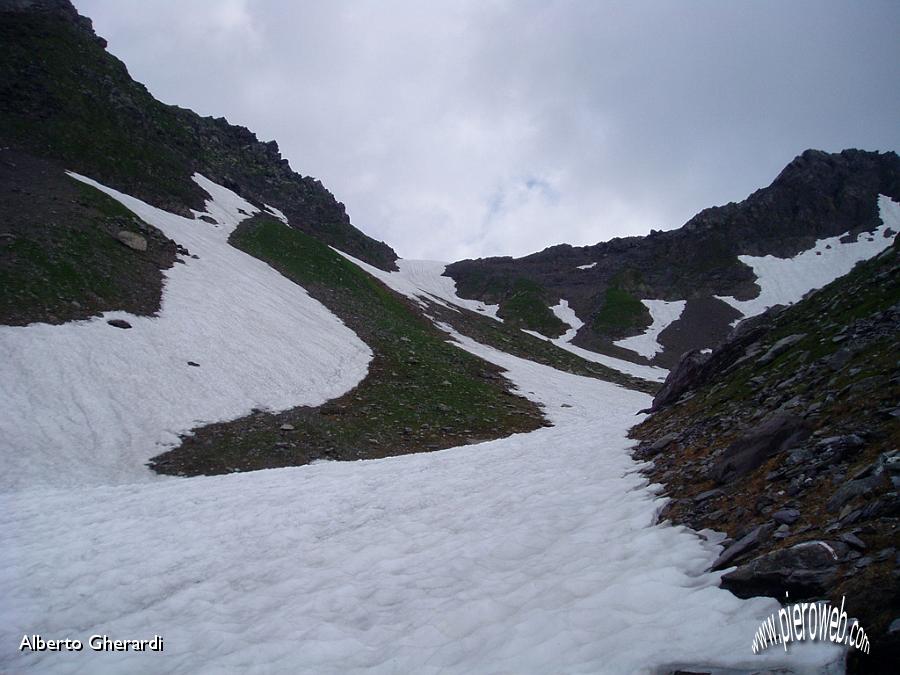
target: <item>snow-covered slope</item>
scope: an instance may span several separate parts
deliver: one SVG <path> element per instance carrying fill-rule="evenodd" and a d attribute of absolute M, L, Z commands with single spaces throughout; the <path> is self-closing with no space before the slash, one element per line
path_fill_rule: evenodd
<path fill-rule="evenodd" d="M 882 225 L 871 233 L 862 233 L 855 242 L 841 243 L 840 239 L 845 235 L 818 240 L 813 248 L 804 251 L 791 258 L 739 256 L 740 260 L 751 267 L 755 273 L 760 291 L 758 296 L 749 300 L 741 301 L 729 296 L 715 296 L 729 304 L 748 317 L 760 314 L 772 305 L 797 303 L 809 290 L 823 287 L 835 279 L 848 273 L 857 262 L 873 257 L 890 245 L 893 240 L 888 231 L 900 232 L 900 205 L 882 194 L 878 202 Z"/>
<path fill-rule="evenodd" d="M 668 301 L 653 299 L 642 299 L 641 301 L 648 309 L 651 315 L 652 323 L 643 333 L 616 341 L 614 345 L 633 351 L 646 358 L 651 359 L 658 353 L 664 349 L 657 339 L 660 333 L 673 323 L 679 319 L 686 305 L 686 301 L 682 300 L 676 301 Z"/>
<path fill-rule="evenodd" d="M 333 249 L 394 290 L 418 302 L 424 297 L 448 307 L 460 307 L 472 310 L 502 321 L 497 315 L 499 306 L 461 298 L 456 293 L 455 281 L 451 277 L 442 276 L 447 264 L 440 262 L 399 259 L 397 263 L 399 270 L 394 272 L 386 272 L 338 250 Z M 551 341 L 559 347 L 587 360 L 598 363 L 623 373 L 652 381 L 664 381 L 668 371 L 655 367 L 644 366 L 594 352 L 569 344 L 583 324 L 569 307 L 566 300 L 561 300 L 560 304 L 550 309 L 571 328 L 566 334 L 556 339 L 551 340 L 542 334 L 527 330 L 523 331 L 541 339 Z"/>
<path fill-rule="evenodd" d="M 601 354 L 575 346 L 571 343 L 578 331 L 584 324 L 577 316 L 566 300 L 562 299 L 559 304 L 550 308 L 556 316 L 570 327 L 561 337 L 551 340 L 554 344 L 583 358 L 606 366 L 627 374 L 642 378 L 651 381 L 663 382 L 668 374 L 667 370 L 659 367 L 636 364 L 620 359 Z M 537 337 L 544 337 L 536 333 Z"/>
<path fill-rule="evenodd" d="M 396 261 L 399 271 L 387 272 L 362 261 L 333 247 L 332 248 L 338 253 L 357 265 L 395 291 L 420 303 L 423 297 L 447 307 L 459 307 L 478 312 L 497 320 L 502 321 L 497 315 L 499 306 L 462 298 L 457 295 L 455 282 L 450 276 L 443 276 L 447 263 L 435 261 L 412 260 L 400 259 Z"/>
<path fill-rule="evenodd" d="M 575 376 L 513 357 L 456 336 L 465 348 L 504 367 L 524 394 L 544 404 L 554 427 L 491 442 L 432 453 L 364 462 L 324 464 L 235 475 L 42 493 L 28 491 L 0 497 L 0 670 L 57 673 L 169 672 L 176 673 L 270 672 L 280 673 L 667 672 L 681 665 L 821 670 L 840 657 L 837 649 L 809 643 L 752 655 L 750 643 L 760 621 L 779 606 L 771 599 L 741 600 L 717 587 L 718 574 L 703 574 L 720 549 L 683 528 L 651 524 L 661 503 L 628 455 L 626 432 L 650 397 L 597 380 Z M 23 635 L 36 632 L 46 636 L 87 639 L 93 633 L 124 639 L 163 635 L 164 653 L 32 653 L 15 651 Z"/>
<path fill-rule="evenodd" d="M 25 327 L 0 327 L 0 395 L 4 409 L 0 421 L 0 489 L 130 482 L 155 477 L 143 464 L 178 441 L 177 435 L 203 423 L 236 418 L 256 408 L 284 409 L 300 405 L 318 405 L 351 389 L 365 376 L 372 351 L 322 304 L 264 263 L 227 244 L 228 236 L 239 221 L 258 210 L 234 193 L 197 174 L 194 179 L 210 196 L 206 211 L 218 224 L 179 217 L 82 177 L 72 175 L 110 195 L 195 255 L 166 271 L 160 316 L 140 317 L 116 311 L 95 319 L 60 325 L 35 324 Z M 106 324 L 110 318 L 126 319 L 133 327 L 125 330 Z"/>

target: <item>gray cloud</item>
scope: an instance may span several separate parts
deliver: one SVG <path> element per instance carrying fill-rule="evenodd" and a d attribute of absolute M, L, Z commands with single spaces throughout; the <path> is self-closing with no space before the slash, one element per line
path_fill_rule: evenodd
<path fill-rule="evenodd" d="M 160 99 L 248 126 L 265 140 L 275 138 L 296 170 L 319 177 L 347 206 L 355 226 L 393 245 L 402 256 L 442 259 L 531 252 L 555 243 L 588 244 L 618 236 L 677 227 L 703 207 L 740 199 L 769 182 L 790 159 L 805 148 L 897 150 L 900 146 L 900 5 L 892 0 L 863 2 L 668 2 L 525 1 L 485 0 L 422 3 L 413 1 L 292 2 L 269 0 L 75 0 L 130 71 Z"/>

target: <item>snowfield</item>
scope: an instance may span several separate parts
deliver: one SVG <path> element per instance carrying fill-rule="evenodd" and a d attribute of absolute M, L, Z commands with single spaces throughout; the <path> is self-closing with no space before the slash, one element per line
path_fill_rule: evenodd
<path fill-rule="evenodd" d="M 662 503 L 628 455 L 626 433 L 650 397 L 590 378 L 582 378 L 513 357 L 456 336 L 465 348 L 504 367 L 523 393 L 542 404 L 556 426 L 487 443 L 375 461 L 335 463 L 224 476 L 49 492 L 31 490 L 3 495 L 0 510 L 1 668 L 16 672 L 330 673 L 551 672 L 651 673 L 684 665 L 759 669 L 788 666 L 795 672 L 840 672 L 842 653 L 834 647 L 805 643 L 752 655 L 750 642 L 759 623 L 779 605 L 772 599 L 741 600 L 716 586 L 720 575 L 704 573 L 721 548 L 684 528 L 652 524 Z M 87 639 L 93 634 L 139 638 L 163 635 L 164 653 L 35 653 L 14 651 L 24 634 Z"/>
<path fill-rule="evenodd" d="M 651 381 L 661 382 L 665 381 L 669 371 L 660 367 L 637 364 L 624 360 L 598 353 L 576 346 L 571 343 L 578 331 L 584 324 L 576 315 L 566 299 L 561 299 L 558 305 L 549 308 L 556 316 L 570 327 L 565 334 L 551 341 L 559 347 L 590 361 L 596 362 L 624 373 Z M 534 335 L 548 339 L 539 334 Z"/>
<path fill-rule="evenodd" d="M 254 208 L 229 191 L 197 176 L 212 198 L 206 208 L 218 225 L 176 217 L 98 185 L 200 257 L 168 271 L 160 317 L 128 317 L 132 330 L 112 328 L 103 319 L 51 326 L 0 329 L 3 356 L 2 483 L 0 493 L 0 672 L 81 673 L 499 673 L 655 673 L 686 668 L 788 668 L 792 672 L 842 672 L 843 650 L 813 642 L 753 655 L 750 644 L 761 621 L 780 606 L 773 599 L 742 600 L 717 587 L 721 573 L 704 573 L 721 551 L 721 535 L 654 523 L 664 501 L 631 459 L 626 435 L 651 397 L 609 383 L 568 374 L 488 348 L 447 329 L 457 345 L 503 368 L 522 394 L 541 404 L 554 426 L 489 442 L 425 454 L 209 477 L 152 479 L 142 463 L 179 432 L 203 419 L 228 419 L 254 406 L 285 407 L 337 397 L 364 377 L 371 352 L 340 321 L 279 274 L 227 244 L 228 231 Z M 392 282 L 453 304 L 452 289 L 435 278 L 436 266 L 401 267 Z M 97 652 L 86 646 L 92 634 L 121 639 L 164 638 L 164 652 Z M 18 651 L 24 635 L 84 641 L 82 652 Z"/>
<path fill-rule="evenodd" d="M 337 252 L 397 292 L 423 305 L 422 298 L 426 298 L 450 308 L 460 307 L 481 313 L 502 322 L 497 314 L 499 306 L 462 298 L 457 295 L 455 282 L 451 277 L 443 276 L 447 264 L 441 262 L 397 259 L 399 271 L 386 272 L 332 247 Z M 550 308 L 559 318 L 570 326 L 570 330 L 560 338 L 552 339 L 542 334 L 525 329 L 523 331 L 539 339 L 551 341 L 557 346 L 590 361 L 596 362 L 621 372 L 651 381 L 664 381 L 668 373 L 665 369 L 636 364 L 578 347 L 569 343 L 583 324 L 569 307 L 566 300 L 561 300 L 557 306 Z"/>
<path fill-rule="evenodd" d="M 443 276 L 446 266 L 445 262 L 398 259 L 396 263 L 399 271 L 387 272 L 358 259 L 338 249 L 330 247 L 335 251 L 358 266 L 393 290 L 417 302 L 421 306 L 425 306 L 421 299 L 427 299 L 449 308 L 463 308 L 480 313 L 502 322 L 501 318 L 496 315 L 500 305 L 490 305 L 479 301 L 461 298 L 457 295 L 455 282 L 450 276 Z"/>
<path fill-rule="evenodd" d="M 808 291 L 823 287 L 837 278 L 846 274 L 859 262 L 873 257 L 892 244 L 894 238 L 888 235 L 889 230 L 895 233 L 900 231 L 900 204 L 881 194 L 878 201 L 879 212 L 883 225 L 869 233 L 861 233 L 855 242 L 841 243 L 840 239 L 847 234 L 820 240 L 812 248 L 786 259 L 769 255 L 764 257 L 738 256 L 740 260 L 753 269 L 760 291 L 759 296 L 742 302 L 730 296 L 716 296 L 744 314 L 745 318 L 760 314 L 771 306 L 792 304 L 800 300 Z"/>
<path fill-rule="evenodd" d="M 667 301 L 655 299 L 642 299 L 641 301 L 648 309 L 651 315 L 652 323 L 643 333 L 613 342 L 618 346 L 633 351 L 646 358 L 651 359 L 664 348 L 657 340 L 660 333 L 681 317 L 686 305 L 686 300 L 672 301 Z"/>
<path fill-rule="evenodd" d="M 301 405 L 318 405 L 351 389 L 365 377 L 372 351 L 330 311 L 269 266 L 226 243 L 236 224 L 258 209 L 230 191 L 197 174 L 194 179 L 210 196 L 206 213 L 219 222 L 215 225 L 166 212 L 80 176 L 72 176 L 103 191 L 197 256 L 166 270 L 160 316 L 142 317 L 111 311 L 102 317 L 60 325 L 34 324 L 24 327 L 0 327 L 0 396 L 4 409 L 0 422 L 0 490 L 24 487 L 122 483 L 158 479 L 143 463 L 177 443 L 179 434 L 205 423 L 238 418 L 255 408 L 279 410 Z M 110 318 L 126 319 L 133 327 L 125 330 L 106 324 Z"/>

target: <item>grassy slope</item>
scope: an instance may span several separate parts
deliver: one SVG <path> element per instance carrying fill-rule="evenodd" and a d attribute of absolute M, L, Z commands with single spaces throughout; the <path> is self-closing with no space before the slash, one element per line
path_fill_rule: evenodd
<path fill-rule="evenodd" d="M 260 412 L 236 421 L 200 428 L 178 448 L 157 458 L 152 466 L 159 472 L 184 474 L 217 473 L 301 464 L 320 458 L 355 459 L 424 451 L 531 430 L 544 424 L 539 409 L 527 400 L 510 394 L 497 369 L 447 343 L 447 336 L 438 330 L 405 299 L 390 290 L 324 244 L 269 217 L 259 216 L 246 220 L 232 235 L 231 244 L 266 262 L 302 287 L 332 310 L 370 346 L 375 355 L 368 376 L 354 391 L 319 408 L 298 408 L 278 415 Z M 294 430 L 280 430 L 283 424 L 292 425 Z"/>
<path fill-rule="evenodd" d="M 617 287 L 611 287 L 606 290 L 603 305 L 595 317 L 592 325 L 595 331 L 603 335 L 627 335 L 635 332 L 635 330 L 649 325 L 649 310 L 635 297 L 627 291 Z"/>
<path fill-rule="evenodd" d="M 498 315 L 507 322 L 519 328 L 529 329 L 550 337 L 557 337 L 566 332 L 567 326 L 549 309 L 546 291 L 541 286 L 534 282 L 520 277 L 513 282 L 507 294 L 500 302 Z"/>
<path fill-rule="evenodd" d="M 159 232 L 141 221 L 116 201 L 93 188 L 68 177 L 57 166 L 20 153 L 0 150 L 0 233 L 0 286 L 5 290 L 0 296 L 0 324 L 23 325 L 37 321 L 55 323 L 87 318 L 110 310 L 124 310 L 138 314 L 153 314 L 158 310 L 162 289 L 162 270 L 170 266 L 176 258 L 176 245 Z M 146 238 L 149 249 L 140 252 L 127 248 L 114 237 L 120 231 L 137 232 Z"/>

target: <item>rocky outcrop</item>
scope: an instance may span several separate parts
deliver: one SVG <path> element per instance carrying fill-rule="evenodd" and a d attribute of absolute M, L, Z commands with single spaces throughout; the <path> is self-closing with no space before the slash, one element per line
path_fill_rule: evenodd
<path fill-rule="evenodd" d="M 382 269 L 394 269 L 397 255 L 389 246 L 367 236 L 352 226 L 345 208 L 317 179 L 293 172 L 274 141 L 262 142 L 246 128 L 229 124 L 224 118 L 201 117 L 194 112 L 158 102 L 142 84 L 133 81 L 124 65 L 105 50 L 106 43 L 94 34 L 90 20 L 80 16 L 68 0 L 6 0 L 0 4 L 0 38 L 4 46 L 4 57 L 0 64 L 0 144 L 51 160 L 161 208 L 190 217 L 192 209 L 202 210 L 206 195 L 190 178 L 196 171 L 236 192 L 255 205 L 271 204 L 282 211 L 293 226 Z"/>
<path fill-rule="evenodd" d="M 737 312 L 714 296 L 756 297 L 758 290 L 752 270 L 738 260 L 737 255 L 789 257 L 811 247 L 816 239 L 875 229 L 880 223 L 876 204 L 879 193 L 900 200 L 900 157 L 893 152 L 883 153 L 849 150 L 831 154 L 809 149 L 793 160 L 768 187 L 758 190 L 741 202 L 703 210 L 679 229 L 637 237 L 619 238 L 587 247 L 555 246 L 520 259 L 496 258 L 459 261 L 446 269 L 463 296 L 504 304 L 511 279 L 526 279 L 538 285 L 551 298 L 565 298 L 585 325 L 574 341 L 576 345 L 614 353 L 613 341 L 624 327 L 601 319 L 610 302 L 610 288 L 615 298 L 688 300 L 681 318 L 658 337 L 665 350 L 654 359 L 660 366 L 673 367 L 685 351 L 712 347 L 727 336 Z M 626 334 L 635 334 L 637 328 L 625 322 Z M 578 267 L 595 263 L 589 270 Z"/>
<path fill-rule="evenodd" d="M 698 388 L 720 373 L 729 371 L 757 355 L 760 349 L 758 339 L 765 331 L 766 325 L 785 308 L 776 306 L 759 316 L 743 321 L 729 334 L 727 338 L 707 355 L 698 350 L 692 350 L 683 355 L 676 366 L 671 370 L 663 385 L 654 397 L 650 410 L 654 412 L 677 401 L 683 396 Z"/>
<path fill-rule="evenodd" d="M 713 468 L 711 475 L 718 483 L 724 483 L 742 478 L 760 466 L 769 458 L 803 441 L 810 436 L 812 430 L 809 424 L 803 418 L 791 413 L 776 412 L 766 418 L 758 425 L 748 430 L 727 448 Z"/>
<path fill-rule="evenodd" d="M 785 549 L 779 549 L 762 555 L 722 576 L 721 585 L 739 597 L 767 596 L 784 599 L 786 591 L 793 602 L 823 596 L 838 577 L 838 555 L 835 549 L 846 551 L 847 547 L 833 542 L 811 541 L 800 543 Z"/>

